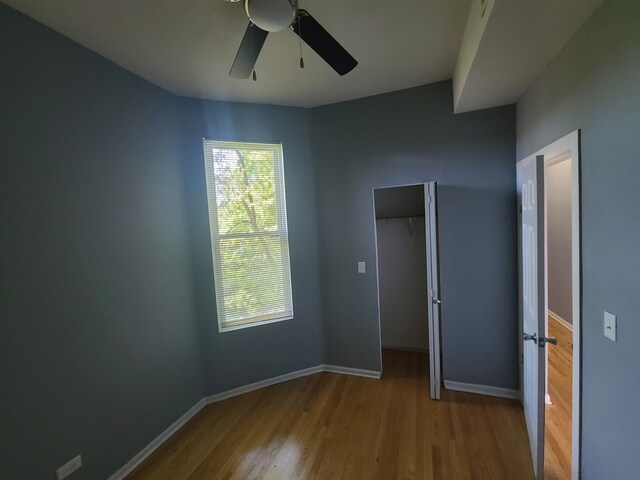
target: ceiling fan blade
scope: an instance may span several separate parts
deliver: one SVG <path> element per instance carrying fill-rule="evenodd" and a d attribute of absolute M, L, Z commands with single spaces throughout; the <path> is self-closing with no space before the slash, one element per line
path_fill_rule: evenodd
<path fill-rule="evenodd" d="M 291 27 L 295 33 L 299 35 L 303 40 L 341 76 L 347 74 L 356 67 L 358 63 L 323 27 L 305 10 L 300 9 L 298 18 L 294 22 Z"/>
<path fill-rule="evenodd" d="M 267 36 L 268 32 L 261 29 L 252 23 L 249 23 L 242 40 L 235 58 L 234 62 L 230 71 L 229 76 L 233 78 L 246 79 L 250 77 Z"/>

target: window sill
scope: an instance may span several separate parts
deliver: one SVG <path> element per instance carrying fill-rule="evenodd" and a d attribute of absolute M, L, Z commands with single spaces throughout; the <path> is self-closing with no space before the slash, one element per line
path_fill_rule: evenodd
<path fill-rule="evenodd" d="M 278 318 L 266 320 L 261 320 L 254 322 L 236 325 L 230 326 L 224 326 L 219 324 L 219 332 L 223 333 L 247 328 L 260 326 L 280 322 L 287 321 L 293 319 L 293 316 L 288 316 L 286 317 Z"/>

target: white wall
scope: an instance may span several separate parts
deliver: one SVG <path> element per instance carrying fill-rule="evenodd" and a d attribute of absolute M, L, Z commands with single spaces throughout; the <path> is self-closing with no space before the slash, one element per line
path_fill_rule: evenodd
<path fill-rule="evenodd" d="M 548 258 L 548 309 L 568 322 L 572 323 L 572 284 L 571 241 L 571 167 L 572 161 L 569 159 L 547 167 L 546 174 L 547 228 Z"/>
<path fill-rule="evenodd" d="M 427 322 L 425 248 L 425 217 L 420 217 L 381 219 L 376 221 L 379 271 L 381 339 L 383 347 L 391 347 L 415 350 L 427 350 L 428 341 Z"/>

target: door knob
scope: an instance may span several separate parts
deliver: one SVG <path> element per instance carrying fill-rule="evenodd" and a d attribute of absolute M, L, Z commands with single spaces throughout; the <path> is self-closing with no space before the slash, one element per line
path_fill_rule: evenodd
<path fill-rule="evenodd" d="M 524 333 L 523 336 L 524 341 L 532 341 L 537 344 L 538 343 L 537 334 L 532 334 Z"/>
<path fill-rule="evenodd" d="M 539 346 L 542 347 L 546 344 L 548 343 L 553 345 L 557 345 L 557 338 L 553 337 L 541 337 Z"/>

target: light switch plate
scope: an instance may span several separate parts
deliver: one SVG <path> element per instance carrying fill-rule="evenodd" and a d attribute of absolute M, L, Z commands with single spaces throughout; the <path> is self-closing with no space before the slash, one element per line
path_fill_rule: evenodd
<path fill-rule="evenodd" d="M 359 274 L 363 274 L 366 273 L 366 263 L 363 261 L 358 261 L 357 265 L 358 271 Z"/>
<path fill-rule="evenodd" d="M 615 342 L 617 341 L 617 320 L 616 316 L 610 313 L 605 311 L 604 314 L 604 336 Z"/>

